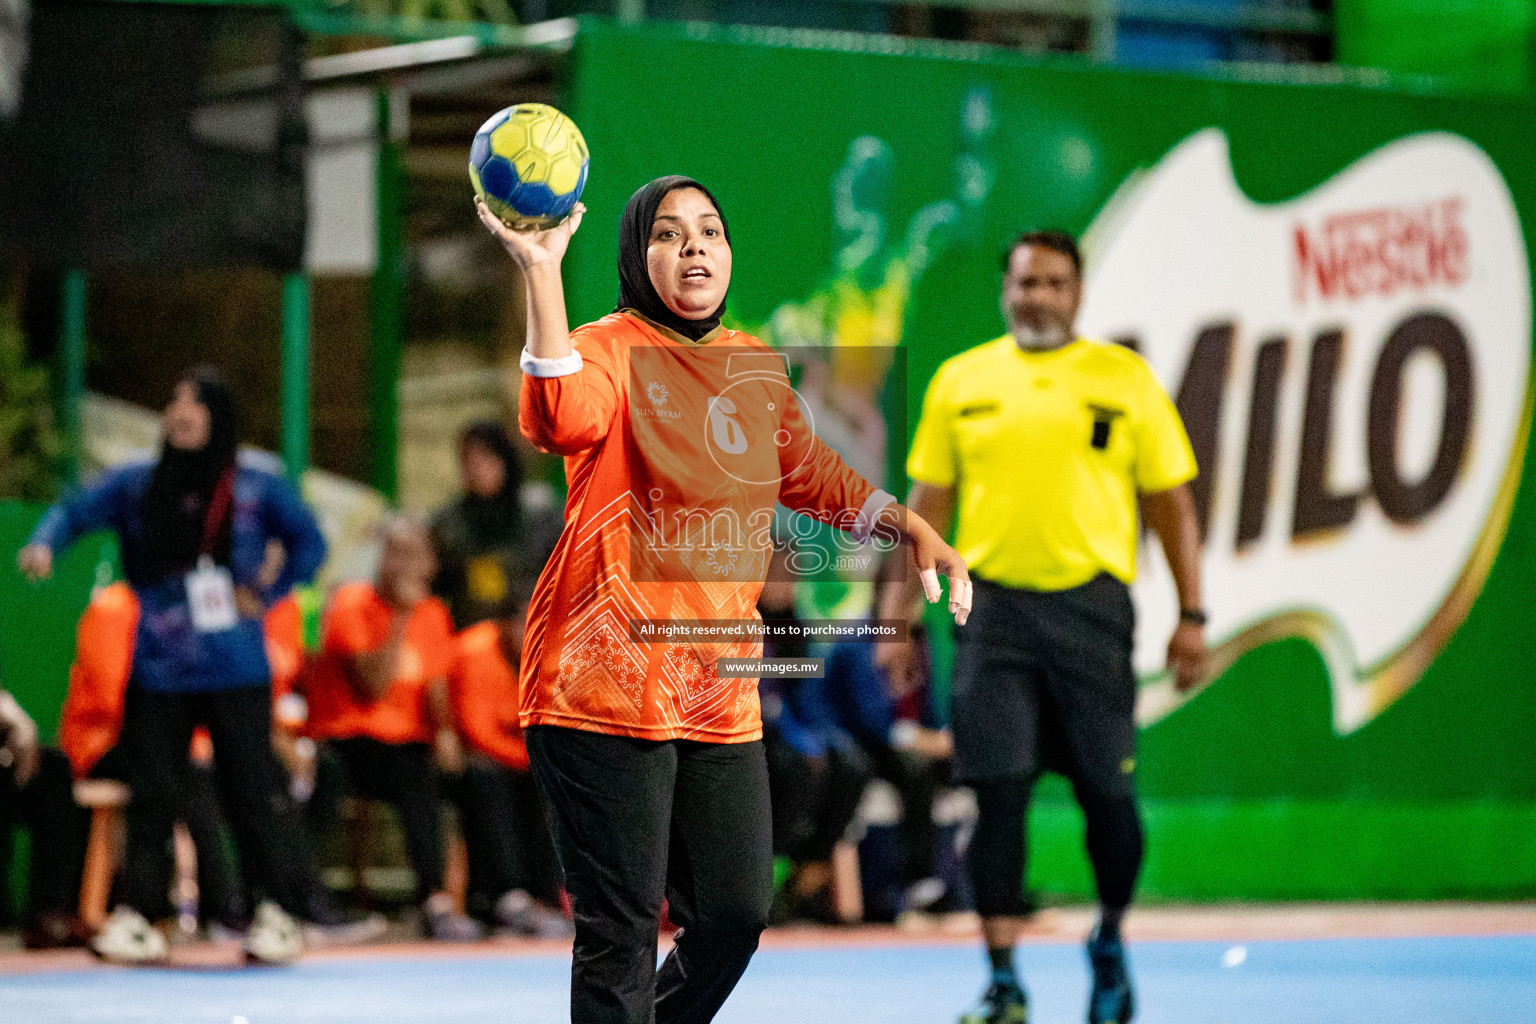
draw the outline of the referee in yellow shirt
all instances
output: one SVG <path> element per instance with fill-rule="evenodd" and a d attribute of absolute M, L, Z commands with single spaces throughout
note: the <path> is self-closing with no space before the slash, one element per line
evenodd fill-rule
<path fill-rule="evenodd" d="M 1093 976 L 1089 1024 L 1132 1019 L 1133 997 L 1119 928 L 1142 861 L 1143 833 L 1133 791 L 1136 681 L 1132 666 L 1133 612 L 1128 586 L 1135 576 L 1139 507 L 1164 546 L 1183 611 L 1167 652 L 1181 689 L 1194 683 L 1205 656 L 1197 521 L 1187 484 L 1197 470 L 1180 416 L 1145 361 L 1127 348 L 1074 335 L 1082 291 L 1080 253 L 1071 235 L 1050 229 L 1022 234 L 1005 257 L 1001 304 L 1010 333 L 946 360 L 929 386 L 907 467 L 914 486 L 908 506 L 941 531 L 958 512 L 955 546 L 971 569 L 976 591 L 970 621 L 956 631 L 952 716 L 957 776 L 978 793 L 980 819 L 968 857 L 993 972 L 981 1004 L 961 1017 L 961 1024 L 1024 1024 L 1028 1000 L 1012 963 L 1023 904 L 1026 811 L 1034 781 L 1043 769 L 1067 775 L 1086 818 L 1086 843 L 1101 903 L 1101 919 L 1087 945 Z M 891 647 L 886 659 L 905 656 Z"/>

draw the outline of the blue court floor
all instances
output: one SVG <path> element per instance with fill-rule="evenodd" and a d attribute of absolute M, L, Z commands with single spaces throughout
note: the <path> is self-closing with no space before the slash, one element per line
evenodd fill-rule
<path fill-rule="evenodd" d="M 533 954 L 411 959 L 359 956 L 311 959 L 289 969 L 201 970 L 117 970 L 97 968 L 0 976 L 0 1021 L 4 1024 L 408 1024 L 558 1024 L 566 1020 L 569 959 L 561 955 Z M 1262 941 L 1243 944 L 1173 941 L 1139 942 L 1131 946 L 1142 1024 L 1438 1024 L 1536 1021 L 1536 934 L 1523 936 Z M 864 1024 L 951 1024 L 981 984 L 980 952 L 968 946 L 905 946 L 771 949 L 760 953 L 718 1020 L 722 1024 Z M 1060 943 L 1022 946 L 1019 961 L 1031 991 L 1036 1024 L 1077 1024 L 1083 1020 L 1086 972 L 1080 948 Z"/>

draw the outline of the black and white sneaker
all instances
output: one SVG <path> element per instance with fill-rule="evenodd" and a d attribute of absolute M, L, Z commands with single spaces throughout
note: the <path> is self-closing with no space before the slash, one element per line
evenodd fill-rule
<path fill-rule="evenodd" d="M 298 922 L 274 902 L 266 901 L 258 906 L 251 925 L 246 931 L 243 946 L 246 957 L 253 962 L 271 965 L 289 965 L 301 956 L 304 950 L 303 934 Z"/>
<path fill-rule="evenodd" d="M 125 906 L 118 906 L 89 943 L 92 953 L 109 962 L 124 965 L 145 965 L 163 963 L 168 959 L 168 946 L 165 936 L 137 911 Z"/>

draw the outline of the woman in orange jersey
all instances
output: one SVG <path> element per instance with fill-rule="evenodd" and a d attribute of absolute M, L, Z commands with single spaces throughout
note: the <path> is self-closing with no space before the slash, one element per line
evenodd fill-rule
<path fill-rule="evenodd" d="M 963 560 L 925 523 L 853 472 L 814 434 L 793 394 L 781 359 L 754 337 L 719 326 L 733 264 L 727 224 L 711 193 L 691 178 L 657 178 L 631 196 L 620 221 L 620 299 L 615 313 L 570 332 L 559 266 L 584 209 L 546 232 L 513 232 L 480 205 L 479 216 L 519 265 L 527 291 L 527 338 L 521 361 L 520 429 L 539 449 L 564 455 L 568 489 L 565 528 L 532 597 L 522 664 L 522 720 L 535 778 L 548 810 L 576 921 L 571 1018 L 584 1024 L 706 1022 L 713 1019 L 755 951 L 772 896 L 770 808 L 755 678 L 720 670 L 721 659 L 759 656 L 756 636 L 705 631 L 760 622 L 754 609 L 771 551 L 768 528 L 777 502 L 866 539 L 872 533 L 909 540 L 930 600 L 939 599 L 938 571 L 950 578 L 950 610 L 963 622 L 971 588 Z M 665 963 L 655 968 L 658 917 L 664 896 L 680 933 Z M 679 640 L 657 634 L 696 620 L 704 627 Z"/>

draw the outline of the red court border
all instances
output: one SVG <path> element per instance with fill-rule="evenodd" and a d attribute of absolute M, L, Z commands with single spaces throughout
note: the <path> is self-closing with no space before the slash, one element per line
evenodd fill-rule
<path fill-rule="evenodd" d="M 1125 928 L 1131 941 L 1196 941 L 1223 942 L 1510 935 L 1536 935 L 1536 901 L 1504 904 L 1427 903 L 1411 904 L 1375 904 L 1217 905 L 1205 907 L 1150 907 L 1133 909 Z M 762 950 L 837 950 L 969 946 L 980 941 L 974 926 L 955 931 L 902 929 L 890 926 L 774 928 L 763 935 Z M 568 943 L 519 939 L 496 939 L 470 944 L 419 942 L 383 943 L 310 952 L 305 961 L 327 962 L 497 958 L 511 956 L 566 957 L 570 951 Z M 0 953 L 0 976 L 88 970 L 115 970 L 82 950 Z M 1046 909 L 1032 919 L 1021 941 L 1030 944 L 1076 944 L 1082 942 L 1093 924 L 1093 911 L 1086 908 Z M 197 972 L 230 970 L 242 964 L 236 944 L 196 943 L 173 949 L 171 968 Z"/>

